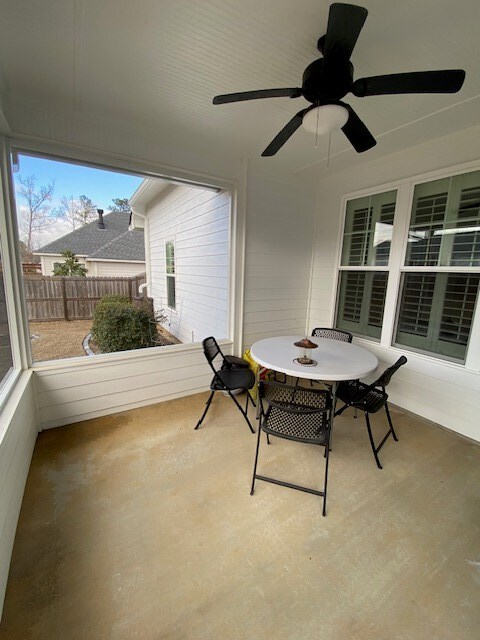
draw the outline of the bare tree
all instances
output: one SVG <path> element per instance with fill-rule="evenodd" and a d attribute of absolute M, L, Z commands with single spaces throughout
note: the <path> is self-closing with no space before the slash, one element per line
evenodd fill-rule
<path fill-rule="evenodd" d="M 72 196 L 69 197 L 63 196 L 60 201 L 60 205 L 56 210 L 56 215 L 67 222 L 73 231 L 82 226 L 96 219 L 96 206 L 91 199 L 84 195 L 81 195 L 77 200 Z"/>
<path fill-rule="evenodd" d="M 17 190 L 18 196 L 25 201 L 26 205 L 20 209 L 20 225 L 25 236 L 25 241 L 27 252 L 32 252 L 34 234 L 45 229 L 54 224 L 58 217 L 56 213 L 52 211 L 50 203 L 52 198 L 56 182 L 52 181 L 47 185 L 41 186 L 37 191 L 35 183 L 35 176 L 18 177 L 20 185 Z"/>

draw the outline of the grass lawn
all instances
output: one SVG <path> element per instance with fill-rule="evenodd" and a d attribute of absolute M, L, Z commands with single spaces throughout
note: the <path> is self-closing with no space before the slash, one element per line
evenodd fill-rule
<path fill-rule="evenodd" d="M 91 330 L 92 320 L 78 320 L 74 321 L 29 322 L 30 336 L 37 336 L 31 340 L 33 361 L 36 362 L 82 356 L 86 356 L 82 344 L 85 337 Z M 159 337 L 158 346 L 181 343 L 180 341 L 159 325 Z M 89 344 L 96 354 L 98 350 L 94 344 Z"/>
<path fill-rule="evenodd" d="M 82 356 L 87 356 L 82 345 L 84 339 L 91 329 L 92 320 L 79 320 L 73 321 L 29 322 L 30 336 L 39 336 L 31 340 L 31 344 L 33 360 L 35 362 Z"/>

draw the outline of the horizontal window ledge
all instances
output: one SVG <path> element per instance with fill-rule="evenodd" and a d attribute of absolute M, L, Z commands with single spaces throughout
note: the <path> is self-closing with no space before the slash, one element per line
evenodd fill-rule
<path fill-rule="evenodd" d="M 464 363 L 454 360 L 447 359 L 445 356 L 430 354 L 423 351 L 418 351 L 410 347 L 402 346 L 397 344 L 393 345 L 383 345 L 374 339 L 366 338 L 367 337 L 354 336 L 354 342 L 368 349 L 368 346 L 371 345 L 399 356 L 403 355 L 427 362 L 434 363 L 457 370 L 459 370 L 478 375 L 480 375 L 480 371 L 477 369 L 470 368 Z"/>
<path fill-rule="evenodd" d="M 478 266 L 473 267 L 461 266 L 413 266 L 409 265 L 400 267 L 400 272 L 412 272 L 433 273 L 437 272 L 456 273 L 480 273 L 480 267 Z"/>
<path fill-rule="evenodd" d="M 152 358 L 155 359 L 165 357 L 171 357 L 177 354 L 203 352 L 202 342 L 196 343 L 178 344 L 140 349 L 122 352 L 99 354 L 91 357 L 85 356 L 60 360 L 54 360 L 34 363 L 30 369 L 37 373 L 57 373 L 64 370 L 89 368 L 95 366 L 126 363 L 139 361 Z M 233 345 L 233 341 L 228 339 L 219 339 L 217 341 L 221 348 L 228 348 Z"/>

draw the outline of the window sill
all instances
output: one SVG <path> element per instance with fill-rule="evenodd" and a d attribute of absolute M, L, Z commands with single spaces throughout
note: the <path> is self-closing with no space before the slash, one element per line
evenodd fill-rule
<path fill-rule="evenodd" d="M 354 342 L 366 348 L 370 345 L 374 345 L 382 350 L 396 354 L 399 357 L 407 354 L 407 357 L 417 359 L 424 362 L 450 368 L 454 370 L 476 374 L 480 374 L 480 372 L 476 369 L 468 368 L 466 364 L 444 359 L 441 357 L 432 356 L 403 347 L 391 345 L 386 346 L 372 339 L 362 338 L 354 336 Z"/>

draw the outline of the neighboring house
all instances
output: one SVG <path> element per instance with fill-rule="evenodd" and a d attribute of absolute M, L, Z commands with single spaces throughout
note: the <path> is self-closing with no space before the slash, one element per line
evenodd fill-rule
<path fill-rule="evenodd" d="M 88 270 L 87 276 L 121 277 L 138 275 L 145 272 L 145 257 L 144 236 L 142 231 L 129 229 L 130 212 L 112 212 L 103 216 L 99 213 L 99 219 L 84 226 L 38 249 L 34 254 L 40 256 L 42 275 L 53 275 L 55 263 L 61 263 L 65 260 L 60 254 L 66 250 L 73 251 L 81 264 L 86 266 Z"/>
<path fill-rule="evenodd" d="M 221 338 L 228 337 L 228 299 L 230 228 L 230 196 L 226 192 L 166 182 L 158 179 L 145 179 L 130 199 L 132 213 L 131 228 L 145 230 L 147 293 L 154 301 L 154 308 L 164 310 L 168 320 L 163 325 L 182 342 L 197 342 L 211 335 Z"/>

